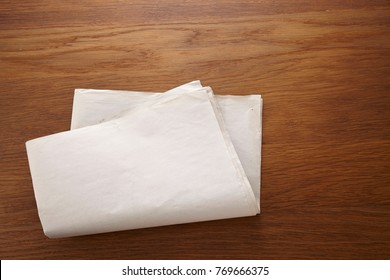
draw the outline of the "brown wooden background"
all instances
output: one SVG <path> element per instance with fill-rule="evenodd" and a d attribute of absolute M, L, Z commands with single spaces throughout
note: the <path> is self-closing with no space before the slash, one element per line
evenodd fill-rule
<path fill-rule="evenodd" d="M 174 1 L 120 1 L 91 0 L 87 1 L 0 1 L 0 8 L 0 184 L 0 258 L 5 259 L 171 259 L 365 259 L 390 258 L 390 5 L 388 1 L 304 1 L 300 0 L 264 1 Z M 245 94 L 261 92 L 264 98 L 264 120 L 262 186 L 262 215 L 254 217 L 145 229 L 65 239 L 49 240 L 44 236 L 38 219 L 24 144 L 26 140 L 69 129 L 74 87 L 161 91 L 195 79 L 213 87 L 217 94 Z"/>

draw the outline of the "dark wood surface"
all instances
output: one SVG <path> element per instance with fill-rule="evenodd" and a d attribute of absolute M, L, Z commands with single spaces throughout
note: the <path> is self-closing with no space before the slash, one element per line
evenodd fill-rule
<path fill-rule="evenodd" d="M 172 1 L 0 1 L 0 136 L 0 258 L 5 259 L 323 259 L 390 259 L 390 5 L 388 1 L 286 1 Z M 195 79 L 213 87 L 217 94 L 236 94 L 263 93 L 264 103 L 262 194 L 262 212 L 261 216 L 136 230 L 64 239 L 50 240 L 43 235 L 37 212 L 24 144 L 27 140 L 69 129 L 74 87 L 161 91 Z"/>

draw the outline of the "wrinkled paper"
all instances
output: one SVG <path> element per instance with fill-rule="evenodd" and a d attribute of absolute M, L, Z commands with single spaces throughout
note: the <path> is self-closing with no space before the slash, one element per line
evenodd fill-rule
<path fill-rule="evenodd" d="M 256 215 L 259 211 L 260 144 L 261 128 L 261 100 L 259 96 L 215 98 L 210 88 L 202 88 L 194 82 L 164 93 L 100 92 L 94 102 L 80 102 L 79 97 L 92 97 L 91 92 L 76 91 L 72 121 L 72 130 L 28 141 L 26 145 L 40 219 L 47 237 L 64 237 L 209 220 Z M 250 139 L 245 139 L 238 134 L 246 134 Z M 101 110 L 96 110 L 96 104 L 101 104 Z M 241 122 L 236 118 L 242 112 Z"/>

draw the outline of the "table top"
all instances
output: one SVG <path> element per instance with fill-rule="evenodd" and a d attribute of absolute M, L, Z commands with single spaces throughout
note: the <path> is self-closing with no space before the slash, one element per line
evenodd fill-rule
<path fill-rule="evenodd" d="M 89 0 L 85 1 L 8 1 L 0 5 L 0 129 L 0 258 L 5 259 L 389 259 L 390 254 L 390 6 L 387 1 L 265 1 L 118 1 Z M 197 79 L 212 87 L 216 94 L 242 94 L 261 93 L 264 99 L 261 216 L 152 228 L 62 239 L 49 239 L 44 236 L 38 217 L 25 148 L 27 140 L 69 129 L 74 88 L 85 88 L 163 91 L 180 84 Z"/>

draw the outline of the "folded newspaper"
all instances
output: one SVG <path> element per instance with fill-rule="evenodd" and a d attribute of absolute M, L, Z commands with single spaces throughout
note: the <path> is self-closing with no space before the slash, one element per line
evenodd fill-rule
<path fill-rule="evenodd" d="M 75 89 L 71 130 L 31 140 L 26 143 L 28 158 L 39 215 L 45 235 L 51 238 L 76 236 L 149 227 L 257 215 L 260 211 L 260 185 L 262 100 L 260 95 L 215 96 L 210 87 L 203 87 L 199 81 L 194 81 L 162 93 L 107 90 Z"/>

